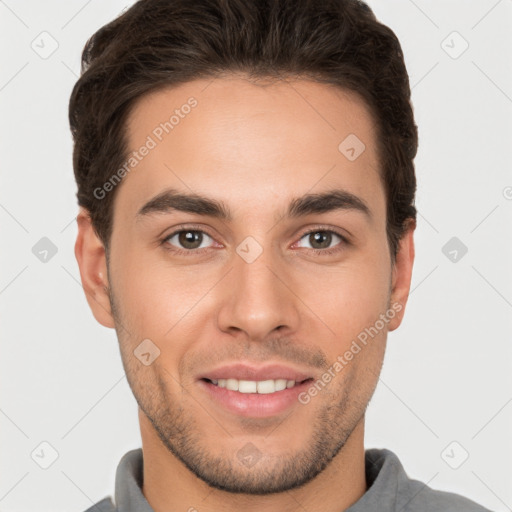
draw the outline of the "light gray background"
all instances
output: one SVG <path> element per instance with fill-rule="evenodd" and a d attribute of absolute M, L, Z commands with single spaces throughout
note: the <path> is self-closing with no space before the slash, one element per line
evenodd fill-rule
<path fill-rule="evenodd" d="M 421 143 L 416 163 L 418 182 L 417 205 L 419 211 L 412 290 L 402 327 L 390 334 L 382 377 L 367 414 L 366 446 L 395 450 L 409 475 L 435 488 L 460 493 L 495 511 L 512 510 L 512 374 L 511 370 L 512 286 L 512 177 L 511 168 L 512 105 L 511 46 L 512 0 L 435 0 L 369 1 L 379 19 L 393 28 L 403 45 L 413 90 L 413 100 Z M 113 491 L 116 463 L 127 450 L 140 446 L 136 404 L 123 373 L 115 332 L 97 324 L 86 303 L 74 254 L 77 209 L 71 159 L 72 147 L 67 118 L 68 97 L 79 72 L 81 50 L 88 36 L 127 7 L 126 1 L 0 0 L 0 160 L 1 164 L 0 217 L 2 232 L 0 291 L 2 350 L 0 374 L 3 394 L 0 403 L 1 447 L 0 509 L 4 511 L 81 511 Z M 31 251 L 42 237 L 48 237 L 59 251 L 44 264 Z M 469 252 L 453 263 L 441 249 L 454 236 L 467 246 Z M 51 449 L 39 443 L 46 441 L 58 452 L 58 459 L 46 470 L 37 465 L 51 460 Z M 53 38 L 59 47 L 46 59 L 37 54 L 52 50 Z M 459 464 L 467 450 L 469 457 L 457 470 L 448 466 Z M 470 47 L 459 56 L 466 40 Z"/>

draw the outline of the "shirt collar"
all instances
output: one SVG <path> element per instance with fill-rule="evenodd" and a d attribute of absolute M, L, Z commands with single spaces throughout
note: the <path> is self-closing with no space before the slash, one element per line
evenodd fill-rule
<path fill-rule="evenodd" d="M 365 470 L 368 490 L 359 500 L 346 510 L 346 512 L 366 512 L 374 510 L 385 512 L 396 510 L 396 501 L 399 488 L 407 482 L 408 478 L 397 456 L 390 450 L 373 448 L 365 450 Z M 143 457 L 142 448 L 128 451 L 120 461 L 116 472 L 115 491 L 115 502 L 118 512 L 154 512 L 147 501 L 142 492 L 143 472 Z"/>
<path fill-rule="evenodd" d="M 150 506 L 142 492 L 143 474 L 143 456 L 142 447 L 128 452 L 121 458 L 116 472 L 115 487 L 115 504 L 117 512 L 154 512 Z"/>

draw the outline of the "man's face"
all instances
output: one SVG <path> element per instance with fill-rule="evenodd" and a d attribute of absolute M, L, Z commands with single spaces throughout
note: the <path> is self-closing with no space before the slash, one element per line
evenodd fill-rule
<path fill-rule="evenodd" d="M 397 328 L 403 313 L 389 312 L 396 300 L 404 308 L 410 277 L 410 265 L 392 267 L 386 235 L 386 197 L 380 178 L 374 123 L 363 103 L 354 95 L 316 82 L 298 81 L 261 86 L 236 77 L 192 82 L 149 95 L 138 102 L 128 119 L 129 150 L 152 146 L 145 157 L 127 174 L 116 193 L 108 274 L 109 298 L 127 378 L 143 413 L 140 419 L 153 427 L 164 445 L 198 477 L 213 486 L 235 492 L 260 493 L 283 491 L 311 480 L 331 462 L 357 426 L 362 427 L 365 409 L 374 391 L 384 355 L 387 331 Z M 143 208 L 152 199 L 172 189 L 174 193 L 203 196 L 224 206 L 231 218 L 219 218 L 210 210 L 194 212 L 163 208 L 162 202 Z M 334 201 L 306 202 L 288 215 L 291 202 L 309 194 L 324 194 L 336 191 L 351 194 L 368 207 L 368 212 L 349 204 L 334 208 Z M 295 386 L 271 392 L 276 382 L 259 385 L 267 393 L 251 394 L 220 387 L 218 380 L 238 377 L 243 381 L 296 380 Z M 91 301 L 96 317 L 105 325 L 114 326 Z M 178 108 L 178 114 L 167 134 L 161 127 Z M 193 108 L 182 108 L 191 96 L 198 102 Z M 246 366 L 238 370 L 222 368 L 239 363 Z M 272 365 L 284 366 L 273 374 L 266 370 Z M 263 368 L 262 373 L 254 375 L 243 371 Z M 410 264 L 412 239 L 406 249 Z M 250 390 L 253 382 L 240 387 Z"/>

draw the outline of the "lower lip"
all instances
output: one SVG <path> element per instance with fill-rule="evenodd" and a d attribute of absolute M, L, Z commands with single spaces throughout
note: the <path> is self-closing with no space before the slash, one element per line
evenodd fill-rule
<path fill-rule="evenodd" d="M 210 382 L 202 379 L 197 382 L 209 395 L 214 400 L 229 411 L 241 416 L 262 418 L 276 415 L 285 411 L 293 405 L 298 403 L 298 395 L 309 387 L 313 379 L 311 379 L 295 385 L 294 387 L 268 394 L 252 393 L 242 393 L 217 386 Z"/>

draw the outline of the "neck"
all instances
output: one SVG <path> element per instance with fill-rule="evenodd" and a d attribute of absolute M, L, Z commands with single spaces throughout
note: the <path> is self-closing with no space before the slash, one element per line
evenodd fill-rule
<path fill-rule="evenodd" d="M 345 510 L 361 498 L 367 489 L 365 474 L 364 433 L 364 415 L 341 450 L 326 468 L 315 478 L 303 486 L 287 492 L 264 495 L 235 494 L 212 488 L 189 471 L 163 444 L 145 414 L 139 408 L 139 417 L 144 458 L 143 471 L 143 493 L 154 512 L 165 512 L 172 510 L 211 512 L 222 510 L 226 512 L 237 512 L 241 509 L 248 512 L 256 512 L 262 510 L 269 512 L 293 512 L 300 508 L 312 511 L 321 509 L 326 512 L 339 512 Z"/>

